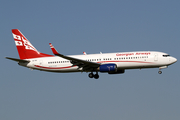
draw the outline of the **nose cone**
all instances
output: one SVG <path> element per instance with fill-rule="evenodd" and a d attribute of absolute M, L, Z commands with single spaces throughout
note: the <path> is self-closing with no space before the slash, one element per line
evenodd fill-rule
<path fill-rule="evenodd" d="M 177 62 L 177 59 L 173 57 L 172 60 L 173 63 Z"/>

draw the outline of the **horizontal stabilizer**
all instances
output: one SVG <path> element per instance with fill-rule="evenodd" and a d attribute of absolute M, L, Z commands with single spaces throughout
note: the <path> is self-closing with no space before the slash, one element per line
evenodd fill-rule
<path fill-rule="evenodd" d="M 14 58 L 6 57 L 4 58 L 8 59 L 18 62 L 22 62 L 20 63 L 25 62 L 23 63 L 28 62 L 29 63 L 31 61 L 25 60 Z"/>

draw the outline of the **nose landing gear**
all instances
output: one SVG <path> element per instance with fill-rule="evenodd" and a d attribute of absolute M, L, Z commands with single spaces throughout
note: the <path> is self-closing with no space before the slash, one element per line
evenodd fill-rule
<path fill-rule="evenodd" d="M 158 73 L 161 74 L 162 74 L 161 68 L 162 69 L 164 69 L 168 67 L 169 66 L 161 66 L 160 68 L 159 66 L 159 70 Z"/>
<path fill-rule="evenodd" d="M 162 74 L 162 71 L 160 70 L 157 72 L 160 74 Z"/>
<path fill-rule="evenodd" d="M 97 74 L 93 74 L 93 72 L 91 72 L 90 74 L 89 72 L 89 76 L 88 74 L 89 78 L 93 78 L 98 79 L 99 77 L 98 72 L 95 73 Z"/>

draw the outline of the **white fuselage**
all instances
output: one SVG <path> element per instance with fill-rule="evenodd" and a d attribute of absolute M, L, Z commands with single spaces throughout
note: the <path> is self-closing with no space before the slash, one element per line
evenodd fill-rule
<path fill-rule="evenodd" d="M 172 64 L 176 62 L 178 60 L 177 59 L 167 54 L 162 52 L 149 51 L 121 52 L 113 53 L 87 54 L 84 51 L 84 55 L 77 55 L 67 56 L 62 54 L 57 51 L 51 43 L 49 43 L 50 47 L 52 51 L 55 56 L 42 53 L 38 51 L 23 34 L 17 29 L 12 29 L 13 39 L 14 37 L 15 44 L 17 48 L 20 59 L 8 57 L 5 58 L 18 62 L 19 65 L 33 69 L 52 72 L 90 72 L 88 76 L 90 77 L 88 78 L 93 78 L 98 79 L 99 77 L 98 72 L 104 72 L 110 74 L 121 74 L 125 72 L 125 69 L 132 69 L 153 68 L 159 68 L 158 74 L 162 73 L 161 69 L 163 68 L 167 68 L 167 66 Z M 96 72 L 95 74 L 92 72 Z"/>
<path fill-rule="evenodd" d="M 172 57 L 165 53 L 160 52 L 148 51 L 138 51 L 136 52 L 132 52 L 112 53 L 95 54 L 81 55 L 74 55 L 69 57 L 71 57 L 80 59 L 88 61 L 93 62 L 104 64 L 113 63 L 117 65 L 117 69 L 119 70 L 130 69 L 152 68 L 157 68 L 166 67 L 176 62 L 177 60 L 176 58 Z M 21 64 L 23 66 L 30 67 L 28 68 L 52 72 L 83 72 L 82 69 L 77 66 L 73 66 L 70 61 L 57 56 L 52 56 L 54 57 L 43 57 L 41 58 L 27 59 L 31 61 L 29 63 L 25 65 Z M 88 72 L 92 72 L 90 71 L 85 71 Z"/>

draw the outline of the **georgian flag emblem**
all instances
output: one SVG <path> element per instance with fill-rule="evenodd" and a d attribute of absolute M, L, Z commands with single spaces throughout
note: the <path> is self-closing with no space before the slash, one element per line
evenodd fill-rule
<path fill-rule="evenodd" d="M 15 41 L 16 46 L 23 46 L 23 45 L 21 41 Z"/>
<path fill-rule="evenodd" d="M 16 46 L 23 46 L 26 48 L 24 49 L 36 51 L 39 55 L 39 53 L 27 39 L 18 35 L 13 34 L 13 38 L 14 36 Z"/>
<path fill-rule="evenodd" d="M 13 34 L 14 39 L 21 40 L 21 36 Z"/>
<path fill-rule="evenodd" d="M 33 50 L 36 51 L 36 50 L 29 41 L 28 41 L 22 37 L 22 39 L 24 43 L 25 49 Z"/>

